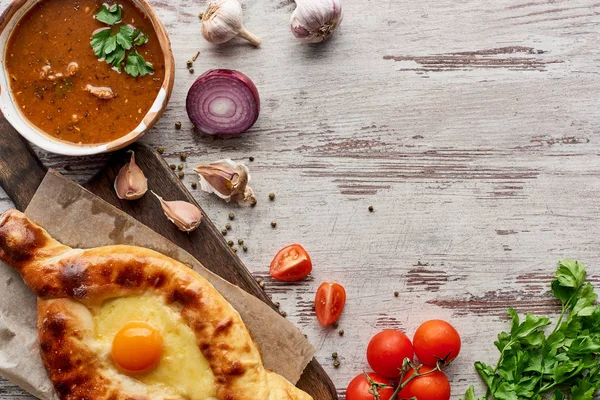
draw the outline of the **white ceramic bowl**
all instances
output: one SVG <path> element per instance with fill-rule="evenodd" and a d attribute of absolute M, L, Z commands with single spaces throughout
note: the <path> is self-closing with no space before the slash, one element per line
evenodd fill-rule
<path fill-rule="evenodd" d="M 125 147 L 138 139 L 156 123 L 166 107 L 172 91 L 174 80 L 174 61 L 169 38 L 164 27 L 148 3 L 144 0 L 133 0 L 149 17 L 159 40 L 165 59 L 165 76 L 163 84 L 151 108 L 137 127 L 131 132 L 113 141 L 102 144 L 81 145 L 62 141 L 47 134 L 35 126 L 22 115 L 11 94 L 4 61 L 8 40 L 17 23 L 23 16 L 38 0 L 14 0 L 0 16 L 0 111 L 9 122 L 21 135 L 34 144 L 52 153 L 74 156 L 81 156 L 109 152 Z"/>

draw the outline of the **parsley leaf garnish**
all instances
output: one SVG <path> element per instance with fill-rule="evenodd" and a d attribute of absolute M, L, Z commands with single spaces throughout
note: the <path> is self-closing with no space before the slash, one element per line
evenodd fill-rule
<path fill-rule="evenodd" d="M 133 41 L 132 37 L 135 31 L 134 29 L 129 26 L 125 25 L 120 27 L 119 32 L 115 35 L 116 41 L 120 46 L 126 50 L 132 49 Z"/>
<path fill-rule="evenodd" d="M 135 44 L 138 46 L 140 46 L 148 42 L 149 39 L 148 38 L 146 34 L 138 30 L 138 34 L 133 36 L 134 38 L 135 36 Z"/>
<path fill-rule="evenodd" d="M 121 64 L 125 58 L 125 51 L 122 47 L 117 47 L 114 51 L 109 54 L 107 54 L 105 61 L 110 64 L 114 67 L 116 67 L 119 72 L 121 72 Z"/>
<path fill-rule="evenodd" d="M 135 50 L 130 52 L 127 58 L 126 65 L 125 69 L 127 73 L 135 77 L 139 76 L 143 76 L 148 74 L 154 71 L 154 70 L 151 64 L 145 61 L 143 57 Z"/>
<path fill-rule="evenodd" d="M 118 4 L 114 4 L 108 8 L 104 3 L 101 9 L 95 16 L 97 20 L 106 24 L 112 26 L 122 21 L 121 8 Z"/>
<path fill-rule="evenodd" d="M 105 44 L 107 40 L 111 35 L 111 29 L 107 28 L 93 35 L 90 43 L 96 56 L 101 59 L 105 58 L 106 54 L 104 50 Z"/>
<path fill-rule="evenodd" d="M 494 367 L 480 362 L 475 363 L 475 368 L 489 390 L 484 397 L 476 397 L 473 386 L 466 392 L 464 400 L 540 400 L 544 399 L 561 400 L 593 400 L 600 391 L 600 306 L 596 305 L 597 296 L 592 285 L 586 281 L 585 264 L 572 260 L 561 260 L 559 264 L 554 280 L 551 284 L 552 293 L 561 302 L 562 311 L 553 330 L 549 334 L 546 329 L 551 319 L 527 314 L 523 322 L 512 308 L 508 312 L 512 319 L 511 332 L 501 332 L 495 344 L 500 352 L 500 359 Z"/>
<path fill-rule="evenodd" d="M 120 25 L 117 32 L 113 34 L 113 29 L 108 27 L 95 33 L 92 37 L 90 44 L 96 56 L 121 72 L 125 60 L 125 72 L 134 77 L 144 76 L 154 72 L 152 65 L 144 60 L 144 59 L 135 48 L 143 45 L 148 42 L 148 36 L 140 30 L 128 25 Z M 121 8 L 118 4 L 108 7 L 104 4 L 101 9 L 95 16 L 97 20 L 112 26 L 122 21 Z"/>

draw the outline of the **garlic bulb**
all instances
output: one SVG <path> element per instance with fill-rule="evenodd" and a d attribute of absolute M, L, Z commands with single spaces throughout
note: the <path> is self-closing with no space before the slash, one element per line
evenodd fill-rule
<path fill-rule="evenodd" d="M 242 19 L 242 8 L 238 0 L 214 0 L 208 4 L 206 11 L 198 16 L 202 19 L 202 35 L 208 41 L 214 44 L 222 44 L 238 36 L 250 41 L 254 46 L 259 46 L 261 42 L 259 38 L 245 29 Z"/>
<path fill-rule="evenodd" d="M 201 222 L 202 214 L 201 210 L 193 204 L 183 201 L 166 201 L 161 197 L 152 191 L 152 192 L 157 198 L 160 201 L 163 211 L 169 220 L 175 224 L 179 229 L 185 232 L 191 232 L 198 228 Z"/>
<path fill-rule="evenodd" d="M 335 31 L 341 22 L 343 17 L 342 12 L 342 6 L 339 0 L 296 0 L 297 6 L 291 17 L 291 28 L 292 32 L 296 38 L 303 42 L 312 43 L 317 43 L 328 39 Z"/>
<path fill-rule="evenodd" d="M 256 205 L 256 198 L 252 189 L 248 184 L 250 180 L 250 176 L 248 168 L 243 164 L 235 162 L 229 159 L 224 159 L 208 164 L 198 166 L 193 170 L 199 174 L 201 189 L 210 193 L 214 193 L 221 198 L 228 202 L 233 199 L 242 205 Z"/>
<path fill-rule="evenodd" d="M 130 151 L 131 155 L 130 162 L 124 165 L 120 170 L 115 180 L 114 185 L 115 191 L 119 199 L 133 200 L 141 198 L 145 194 L 148 189 L 147 180 L 143 172 L 135 162 L 135 152 Z"/>

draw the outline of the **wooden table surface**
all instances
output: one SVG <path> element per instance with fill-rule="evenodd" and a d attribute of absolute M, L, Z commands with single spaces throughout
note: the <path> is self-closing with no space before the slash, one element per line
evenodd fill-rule
<path fill-rule="evenodd" d="M 317 358 L 330 374 L 342 397 L 349 379 L 368 367 L 364 351 L 371 336 L 383 328 L 398 328 L 412 334 L 421 321 L 432 318 L 448 319 L 459 329 L 463 339 L 463 353 L 447 371 L 453 386 L 453 398 L 457 400 L 471 383 L 480 384 L 471 363 L 477 360 L 494 361 L 498 358 L 492 343 L 498 331 L 507 328 L 505 309 L 511 305 L 521 312 L 554 313 L 558 308 L 547 292 L 557 259 L 574 258 L 586 262 L 594 278 L 600 278 L 600 148 L 600 4 L 595 0 L 398 0 L 344 1 L 345 17 L 338 35 L 320 46 L 298 44 L 292 36 L 287 23 L 295 4 L 290 0 L 244 1 L 247 28 L 261 37 L 264 44 L 257 50 L 240 40 L 217 48 L 202 39 L 197 15 L 206 3 L 186 0 L 151 1 L 170 34 L 177 64 L 175 91 L 164 117 L 142 140 L 154 146 L 165 146 L 164 158 L 177 165 L 181 151 L 187 153 L 185 184 L 198 181 L 191 170 L 196 164 L 226 158 L 248 161 L 259 203 L 256 208 L 241 209 L 198 190 L 192 192 L 217 225 L 225 225 L 229 211 L 237 213 L 228 239 L 244 239 L 250 250 L 240 255 L 250 270 L 265 281 L 267 290 L 318 349 Z M 237 68 L 255 81 L 262 99 L 262 113 L 254 128 L 239 138 L 217 139 L 193 133 L 185 111 L 185 95 L 194 78 L 208 68 Z M 315 263 L 309 280 L 293 284 L 275 282 L 268 277 L 268 263 L 279 248 L 293 242 L 303 243 Z M 338 281 L 347 288 L 348 301 L 340 324 L 345 336 L 319 326 L 311 309 L 315 290 L 322 281 Z M 77 180 L 84 181 L 106 161 L 106 156 L 71 158 L 39 152 L 44 162 Z M 0 399 L 30 398 L 6 381 L 0 382 Z M 191 75 L 184 64 L 197 50 L 202 50 Z M 12 206 L 0 188 L 0 212 Z M 338 352 L 341 366 L 335 370 L 330 353 Z M 174 129 L 175 120 L 183 123 L 181 132 Z M 269 191 L 277 194 L 274 203 L 268 200 Z M 0 7 L 5 8 L 10 0 L 0 0 Z"/>

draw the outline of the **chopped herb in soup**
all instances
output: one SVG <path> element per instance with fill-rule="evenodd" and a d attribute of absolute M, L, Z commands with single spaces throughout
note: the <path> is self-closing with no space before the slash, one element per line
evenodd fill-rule
<path fill-rule="evenodd" d="M 151 21 L 131 0 L 119 0 L 110 4 L 95 0 L 41 0 L 29 10 L 16 26 L 10 37 L 5 56 L 12 94 L 23 115 L 33 124 L 51 136 L 73 143 L 96 144 L 112 141 L 132 131 L 141 121 L 152 105 L 163 83 L 165 72 L 163 54 Z"/>

